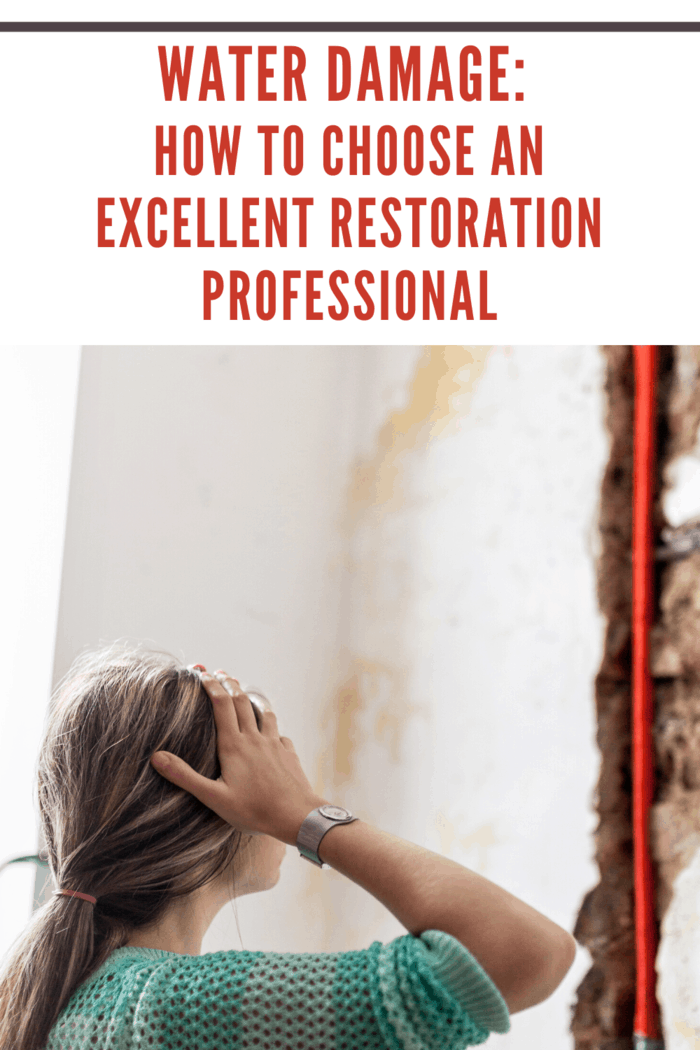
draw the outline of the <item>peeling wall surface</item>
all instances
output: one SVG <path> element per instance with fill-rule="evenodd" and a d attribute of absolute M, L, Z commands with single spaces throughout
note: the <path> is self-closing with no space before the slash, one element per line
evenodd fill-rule
<path fill-rule="evenodd" d="M 655 791 L 650 817 L 650 837 L 659 941 L 656 989 L 666 1050 L 700 1049 L 700 924 L 697 904 L 700 885 L 700 605 L 698 585 L 700 522 L 700 347 L 679 346 L 658 348 L 656 489 L 652 517 L 655 540 L 655 607 L 650 639 L 650 667 L 654 688 L 653 744 L 655 753 Z M 579 986 L 572 1025 L 576 1050 L 632 1050 L 636 986 L 632 817 L 631 696 L 631 531 L 632 527 L 634 379 L 632 347 L 604 347 L 606 366 L 606 419 L 612 445 L 602 484 L 600 525 L 601 551 L 598 569 L 598 594 L 606 625 L 604 652 L 595 685 L 598 742 L 602 759 L 594 804 L 599 818 L 594 837 L 600 879 L 583 900 L 574 931 L 579 942 L 590 950 L 593 963 Z"/>
<path fill-rule="evenodd" d="M 604 427 L 605 358 L 598 347 L 406 347 L 339 348 L 87 348 L 83 354 L 55 670 L 58 678 L 82 647 L 118 637 L 150 639 L 184 659 L 226 668 L 269 694 L 315 788 L 379 826 L 451 857 L 490 878 L 572 931 L 583 897 L 599 879 L 593 856 L 593 795 L 599 771 L 593 686 L 602 655 L 603 622 L 597 606 L 595 572 L 599 491 L 610 445 Z M 377 901 L 334 871 L 311 868 L 289 848 L 281 882 L 265 896 L 240 898 L 237 908 L 245 948 L 302 951 L 358 949 L 405 932 Z M 488 1042 L 505 1050 L 572 1049 L 571 1014 L 577 988 L 592 962 L 583 947 L 563 984 L 546 1003 L 513 1016 L 511 1032 Z M 204 941 L 203 951 L 240 947 L 233 911 L 224 908 Z"/>
<path fill-rule="evenodd" d="M 631 547 L 633 485 L 632 454 L 633 448 L 634 388 L 632 349 L 628 347 L 604 347 L 606 424 L 610 439 L 610 451 L 602 481 L 599 526 L 600 550 L 597 567 L 597 586 L 600 609 L 605 618 L 605 640 L 594 691 L 598 743 L 601 759 L 594 804 L 599 818 L 594 837 L 599 878 L 584 898 L 573 930 L 577 940 L 591 952 L 592 964 L 578 988 L 572 1022 L 575 1050 L 631 1050 L 635 1001 L 635 966 L 632 823 L 631 802 L 631 689 L 630 685 Z"/>
<path fill-rule="evenodd" d="M 656 687 L 655 736 L 657 760 L 656 802 L 652 810 L 652 845 L 657 874 L 657 912 L 661 925 L 661 940 L 657 961 L 658 988 L 666 1050 L 699 1050 L 700 1041 L 700 757 L 700 551 L 694 550 L 686 557 L 660 564 L 657 585 L 657 616 L 653 634 L 652 667 Z M 661 454 L 659 523 L 678 528 L 700 524 L 700 347 L 673 348 L 668 391 L 662 408 L 666 438 Z"/>

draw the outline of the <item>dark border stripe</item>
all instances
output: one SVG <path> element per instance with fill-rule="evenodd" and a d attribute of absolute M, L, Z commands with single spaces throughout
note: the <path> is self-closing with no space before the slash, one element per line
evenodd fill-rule
<path fill-rule="evenodd" d="M 161 21 L 125 22 L 44 21 L 28 22 L 0 22 L 0 32 L 33 33 L 127 33 L 182 32 L 192 33 L 291 32 L 317 33 L 392 32 L 461 32 L 572 33 L 588 32 L 601 33 L 641 32 L 646 33 L 679 33 L 700 32 L 700 22 L 595 22 L 591 21 L 573 22 L 453 22 L 402 22 L 398 21 L 354 22 L 177 22 Z"/>

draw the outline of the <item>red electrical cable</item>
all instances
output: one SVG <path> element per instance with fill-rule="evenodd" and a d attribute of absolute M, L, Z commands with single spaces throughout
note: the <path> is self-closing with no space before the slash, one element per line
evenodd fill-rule
<path fill-rule="evenodd" d="M 634 1039 L 637 1050 L 662 1046 L 656 987 L 655 961 L 658 945 L 655 922 L 654 891 L 649 838 L 649 816 L 653 795 L 654 760 L 651 729 L 653 718 L 653 693 L 649 662 L 649 633 L 653 612 L 653 578 L 651 510 L 654 491 L 655 467 L 655 422 L 656 346 L 634 346 L 635 384 L 634 410 L 633 523 L 632 554 L 632 688 L 634 887 L 636 968 L 636 1001 L 634 1023 Z"/>

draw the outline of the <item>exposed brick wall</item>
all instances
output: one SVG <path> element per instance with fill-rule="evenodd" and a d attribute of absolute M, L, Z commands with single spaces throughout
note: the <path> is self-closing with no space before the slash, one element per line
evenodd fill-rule
<path fill-rule="evenodd" d="M 658 863 L 657 914 L 662 918 L 671 899 L 675 876 L 685 867 L 700 844 L 700 551 L 695 551 L 682 559 L 660 564 L 657 576 L 657 619 L 652 634 L 651 665 L 656 687 L 656 713 L 654 729 L 658 765 L 656 799 L 652 814 L 652 845 L 654 860 Z M 659 472 L 662 479 L 668 464 L 677 457 L 691 451 L 696 443 L 700 421 L 700 347 L 675 347 L 673 354 L 673 368 L 662 429 L 665 438 Z"/>
<path fill-rule="evenodd" d="M 575 1050 L 631 1050 L 634 996 L 633 888 L 630 778 L 630 665 L 632 452 L 632 435 L 634 380 L 630 347 L 606 347 L 606 423 L 611 442 L 610 456 L 602 482 L 599 522 L 601 549 L 597 573 L 598 601 L 607 621 L 602 663 L 595 682 L 597 741 L 602 759 L 594 803 L 600 820 L 595 835 L 595 856 L 600 872 L 600 882 L 585 896 L 574 930 L 574 937 L 591 952 L 593 964 L 579 986 L 572 1019 Z"/>
<path fill-rule="evenodd" d="M 601 548 L 597 575 L 598 599 L 607 623 L 603 657 L 595 683 L 597 741 L 602 759 L 594 804 L 600 820 L 595 835 L 595 856 L 601 880 L 584 898 L 574 930 L 575 938 L 591 952 L 592 966 L 579 986 L 571 1024 L 575 1050 L 632 1050 L 635 986 L 631 749 L 631 554 L 633 477 L 632 472 L 634 394 L 632 347 L 606 346 L 606 422 L 610 437 L 610 456 L 602 483 L 599 517 Z M 652 644 L 652 670 L 655 680 L 655 721 L 653 732 L 656 755 L 655 805 L 652 814 L 652 851 L 657 887 L 657 921 L 670 900 L 672 878 L 688 860 L 689 834 L 700 831 L 700 768 L 700 590 L 699 586 L 700 551 L 683 562 L 658 563 L 656 573 L 656 610 Z M 665 464 L 694 445 L 700 416 L 700 352 L 698 348 L 662 347 L 659 351 L 657 415 L 657 487 L 653 515 L 656 541 L 664 524 L 661 501 Z"/>

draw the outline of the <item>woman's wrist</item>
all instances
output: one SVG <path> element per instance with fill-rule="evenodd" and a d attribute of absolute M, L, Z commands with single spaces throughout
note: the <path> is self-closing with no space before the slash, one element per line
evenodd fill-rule
<path fill-rule="evenodd" d="M 289 845 L 295 846 L 300 828 L 309 814 L 322 805 L 329 804 L 327 799 L 319 796 L 315 796 L 296 805 L 285 816 L 283 821 L 275 831 L 270 834 Z"/>

